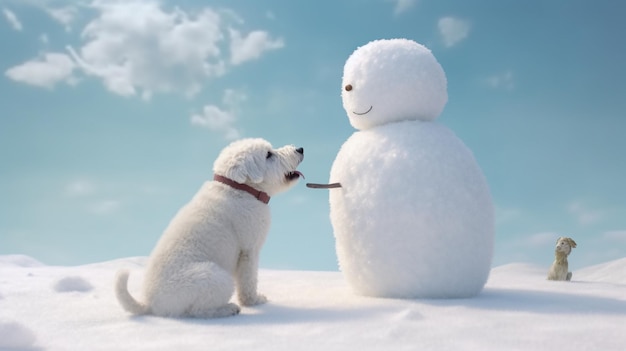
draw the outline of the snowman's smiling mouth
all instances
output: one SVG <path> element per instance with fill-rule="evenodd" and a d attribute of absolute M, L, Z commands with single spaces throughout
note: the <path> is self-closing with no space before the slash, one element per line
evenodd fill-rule
<path fill-rule="evenodd" d="M 368 113 L 372 110 L 373 106 L 371 105 L 369 109 L 366 111 L 361 113 L 353 111 L 354 114 L 359 115 L 364 115 Z"/>

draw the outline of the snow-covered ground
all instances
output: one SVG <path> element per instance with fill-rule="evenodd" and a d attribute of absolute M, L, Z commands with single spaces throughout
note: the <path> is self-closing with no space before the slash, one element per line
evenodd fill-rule
<path fill-rule="evenodd" d="M 572 282 L 545 281 L 546 267 L 536 267 L 523 264 L 512 264 L 494 268 L 483 292 L 477 298 L 444 300 L 397 300 L 360 297 L 352 294 L 339 272 L 284 271 L 262 270 L 260 274 L 260 291 L 271 299 L 268 304 L 252 308 L 244 308 L 239 316 L 215 320 L 169 319 L 149 316 L 133 317 L 124 312 L 115 299 L 112 288 L 114 273 L 121 267 L 131 268 L 130 291 L 137 296 L 145 258 L 132 258 L 74 267 L 45 266 L 28 256 L 0 256 L 0 350 L 324 350 L 624 350 L 626 346 L 626 258 L 575 271 Z"/>

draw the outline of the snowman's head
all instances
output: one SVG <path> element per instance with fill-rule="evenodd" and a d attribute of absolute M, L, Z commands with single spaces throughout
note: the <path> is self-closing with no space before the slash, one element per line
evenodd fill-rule
<path fill-rule="evenodd" d="M 351 125 L 357 129 L 362 130 L 387 123 L 405 120 L 416 120 L 431 121 L 437 118 L 447 102 L 447 83 L 444 71 L 430 51 L 422 45 L 408 39 L 375 40 L 355 50 L 345 63 L 342 84 L 342 96 L 343 106 L 348 115 Z"/>

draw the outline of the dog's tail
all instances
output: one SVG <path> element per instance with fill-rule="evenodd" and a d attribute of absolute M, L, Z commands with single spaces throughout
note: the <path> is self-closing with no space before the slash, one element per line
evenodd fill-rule
<path fill-rule="evenodd" d="M 133 314 L 138 315 L 148 314 L 150 311 L 149 307 L 139 302 L 132 297 L 129 292 L 127 286 L 129 275 L 129 270 L 120 270 L 117 274 L 115 286 L 115 290 L 116 296 L 119 302 L 125 310 Z"/>

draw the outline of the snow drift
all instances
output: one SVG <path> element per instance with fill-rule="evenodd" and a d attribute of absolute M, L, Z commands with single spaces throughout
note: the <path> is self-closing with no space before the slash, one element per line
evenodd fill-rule
<path fill-rule="evenodd" d="M 132 317 L 122 310 L 113 295 L 113 277 L 119 268 L 133 269 L 130 285 L 131 291 L 138 292 L 146 258 L 132 258 L 75 267 L 56 267 L 34 264 L 35 260 L 21 256 L 0 256 L 0 350 L 208 350 L 272 350 L 450 350 L 622 350 L 626 342 L 626 259 L 574 271 L 573 282 L 555 282 L 544 279 L 548 268 L 513 263 L 493 269 L 483 292 L 471 299 L 429 300 L 404 300 L 371 298 L 354 295 L 338 272 L 285 271 L 260 270 L 260 289 L 270 300 L 268 304 L 242 310 L 242 314 L 228 318 L 208 320 L 190 319 L 168 319 L 152 316 Z M 71 289 L 55 289 L 56 283 L 68 277 L 83 277 L 64 286 Z M 92 289 L 79 289 L 86 281 Z"/>

